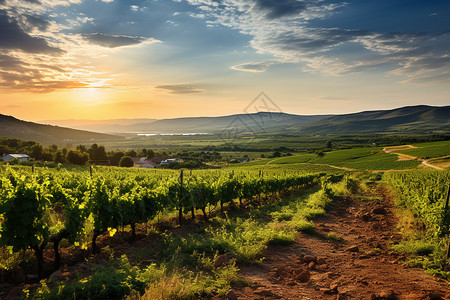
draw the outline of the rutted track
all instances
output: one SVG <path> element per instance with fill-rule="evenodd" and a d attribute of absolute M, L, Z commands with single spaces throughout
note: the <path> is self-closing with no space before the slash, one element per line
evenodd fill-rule
<path fill-rule="evenodd" d="M 362 201 L 355 198 L 336 201 L 327 215 L 316 220 L 316 234 L 300 234 L 292 246 L 272 246 L 265 253 L 266 260 L 260 265 L 242 266 L 242 272 L 246 279 L 252 283 L 249 287 L 238 287 L 235 291 L 238 299 L 450 299 L 450 285 L 444 281 L 428 275 L 421 269 L 407 267 L 401 264 L 403 256 L 390 250 L 390 244 L 401 238 L 395 227 L 397 220 L 392 210 L 390 196 L 386 190 L 379 188 L 376 193 L 381 200 L 375 203 Z M 342 241 L 331 241 L 323 237 L 331 232 L 342 238 Z M 314 258 L 316 263 L 309 262 Z"/>

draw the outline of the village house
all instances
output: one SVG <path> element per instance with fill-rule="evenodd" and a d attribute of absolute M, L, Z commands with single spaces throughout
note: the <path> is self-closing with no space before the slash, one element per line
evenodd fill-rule
<path fill-rule="evenodd" d="M 132 159 L 136 167 L 145 168 L 155 168 L 157 164 L 151 160 L 148 160 L 144 157 L 138 158 L 140 157 L 133 157 Z"/>
<path fill-rule="evenodd" d="M 21 162 L 29 161 L 31 157 L 26 154 L 9 154 L 0 158 L 0 160 L 5 161 L 10 161 L 16 159 Z"/>

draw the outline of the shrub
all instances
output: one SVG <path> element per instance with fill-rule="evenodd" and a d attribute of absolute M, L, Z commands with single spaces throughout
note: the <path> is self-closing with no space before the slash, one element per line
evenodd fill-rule
<path fill-rule="evenodd" d="M 134 165 L 134 163 L 131 157 L 129 156 L 125 156 L 121 158 L 119 164 L 120 167 L 133 167 Z"/>

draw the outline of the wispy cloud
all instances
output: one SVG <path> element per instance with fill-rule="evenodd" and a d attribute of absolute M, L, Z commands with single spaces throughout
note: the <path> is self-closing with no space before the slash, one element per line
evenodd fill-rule
<path fill-rule="evenodd" d="M 155 42 L 155 39 L 148 39 L 144 37 L 129 36 L 123 35 L 114 35 L 99 33 L 91 33 L 89 34 L 82 34 L 82 37 L 90 43 L 99 45 L 105 47 L 112 48 L 135 45 L 145 42 Z"/>
<path fill-rule="evenodd" d="M 67 6 L 80 4 L 81 0 L 28 0 L 24 1 L 14 0 L 0 1 L 0 89 L 6 91 L 23 91 L 35 93 L 44 93 L 64 89 L 76 89 L 97 87 L 96 82 L 106 82 L 112 74 L 108 74 L 103 71 L 96 71 L 90 66 L 93 60 L 107 55 L 120 47 L 134 47 L 159 41 L 155 39 L 141 36 L 121 34 L 101 33 L 79 33 L 77 28 L 95 20 L 81 13 L 74 12 L 70 17 L 65 13 L 55 10 L 58 6 Z"/>
<path fill-rule="evenodd" d="M 163 85 L 159 85 L 155 87 L 158 89 L 163 90 L 172 94 L 189 94 L 202 93 L 205 91 L 202 89 L 198 88 L 191 85 L 181 84 L 165 84 Z"/>
<path fill-rule="evenodd" d="M 235 29 L 251 37 L 250 45 L 260 54 L 271 55 L 278 61 L 299 64 L 303 65 L 305 71 L 322 73 L 328 75 L 339 75 L 378 69 L 391 70 L 388 75 L 393 75 L 411 78 L 419 78 L 431 73 L 435 76 L 447 73 L 449 65 L 448 52 L 450 45 L 450 37 L 448 33 L 421 33 L 381 32 L 332 27 L 322 27 L 315 25 L 310 21 L 324 19 L 343 10 L 348 3 L 342 2 L 338 4 L 329 1 L 293 0 L 272 1 L 268 0 L 251 0 L 201 1 L 185 0 L 190 4 L 200 6 L 208 6 L 209 10 L 201 9 L 202 18 L 210 24 L 215 24 Z M 338 48 L 345 45 L 352 45 L 356 50 L 351 57 L 343 55 Z M 231 68 L 243 71 L 257 71 L 259 67 L 253 68 L 251 64 L 243 64 Z"/>
<path fill-rule="evenodd" d="M 239 71 L 249 72 L 258 73 L 265 72 L 270 66 L 274 64 L 274 62 L 270 62 L 272 61 L 268 62 L 261 62 L 249 63 L 245 63 L 234 66 L 231 67 L 231 69 Z"/>

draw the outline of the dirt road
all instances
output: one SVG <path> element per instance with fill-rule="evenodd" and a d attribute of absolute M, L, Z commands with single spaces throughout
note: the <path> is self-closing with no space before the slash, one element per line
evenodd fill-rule
<path fill-rule="evenodd" d="M 422 160 L 422 164 L 428 167 L 433 168 L 439 170 L 444 170 L 443 168 L 430 164 L 428 161 L 424 160 L 423 162 Z"/>
<path fill-rule="evenodd" d="M 245 279 L 252 283 L 248 287 L 237 287 L 233 292 L 238 299 L 450 299 L 450 286 L 447 282 L 428 275 L 422 269 L 405 267 L 401 264 L 403 256 L 389 250 L 391 244 L 399 240 L 400 236 L 395 227 L 397 221 L 392 211 L 389 196 L 383 188 L 376 191 L 382 200 L 371 202 L 349 199 L 336 201 L 327 215 L 316 220 L 316 234 L 300 234 L 294 244 L 289 246 L 271 246 L 265 253 L 266 258 L 262 264 L 241 267 Z M 325 237 L 331 233 L 343 240 L 335 241 Z"/>
<path fill-rule="evenodd" d="M 396 152 L 401 150 L 417 148 L 417 147 L 410 145 L 404 145 L 400 146 L 395 146 L 382 148 L 385 153 L 390 153 L 395 154 L 398 156 L 398 160 L 400 161 L 407 160 L 416 160 L 421 161 L 421 164 L 427 167 L 428 167 L 439 170 L 444 170 L 443 168 L 430 164 L 428 161 L 414 156 L 409 155 Z"/>

